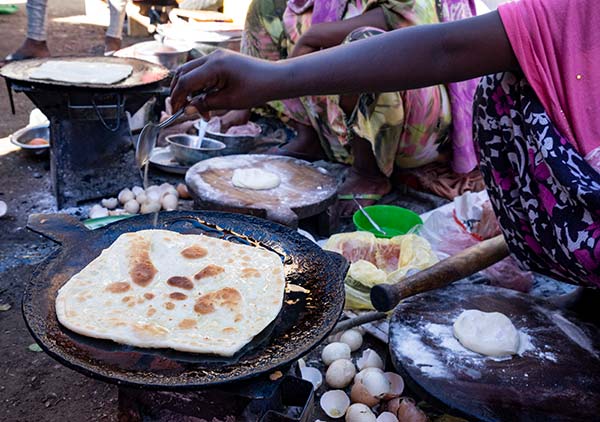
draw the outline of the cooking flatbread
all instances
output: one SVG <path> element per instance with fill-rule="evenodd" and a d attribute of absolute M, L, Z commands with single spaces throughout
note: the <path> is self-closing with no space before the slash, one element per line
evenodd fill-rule
<path fill-rule="evenodd" d="M 57 317 L 61 324 L 73 331 L 87 336 L 106 339 L 138 347 L 169 348 L 181 351 L 233 356 L 274 320 L 282 307 L 285 284 L 283 265 L 278 255 L 268 250 L 233 243 L 200 235 L 185 235 L 163 230 L 145 230 L 122 235 L 98 257 L 72 278 L 59 290 L 56 302 Z"/>
<path fill-rule="evenodd" d="M 127 78 L 133 72 L 133 67 L 129 65 L 103 62 L 67 61 L 48 61 L 31 70 L 29 76 L 33 79 L 50 80 L 69 83 L 80 84 L 98 84 L 107 85 L 114 84 Z"/>

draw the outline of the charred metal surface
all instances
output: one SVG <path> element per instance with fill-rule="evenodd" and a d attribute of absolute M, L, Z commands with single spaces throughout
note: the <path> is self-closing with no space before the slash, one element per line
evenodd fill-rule
<path fill-rule="evenodd" d="M 273 382 L 267 377 L 260 377 L 251 388 L 257 389 L 257 398 L 218 388 L 214 388 L 191 392 L 147 391 L 123 387 L 119 387 L 119 420 L 130 422 L 149 420 L 179 420 L 189 417 L 199 417 L 204 420 L 280 422 L 313 422 L 313 387 L 311 383 L 292 376 L 285 376 Z"/>
<path fill-rule="evenodd" d="M 168 212 L 159 214 L 156 226 L 153 225 L 154 215 L 143 215 L 119 222 L 95 231 L 87 231 L 64 215 L 33 215 L 27 227 L 62 244 L 61 248 L 40 265 L 27 283 L 23 301 L 23 310 L 26 322 L 33 336 L 50 355 L 66 365 L 92 377 L 118 384 L 155 389 L 200 388 L 245 379 L 287 366 L 319 344 L 334 327 L 342 311 L 344 300 L 343 280 L 349 264 L 338 254 L 328 253 L 292 229 L 264 220 L 244 215 L 208 212 Z M 61 326 L 57 320 L 55 312 L 55 298 L 59 288 L 124 233 L 153 228 L 171 230 L 186 234 L 204 234 L 234 242 L 268 248 L 280 256 L 284 264 L 287 285 L 293 284 L 306 289 L 308 294 L 286 289 L 283 307 L 276 320 L 233 358 L 177 352 L 167 349 L 142 349 L 78 335 Z"/>

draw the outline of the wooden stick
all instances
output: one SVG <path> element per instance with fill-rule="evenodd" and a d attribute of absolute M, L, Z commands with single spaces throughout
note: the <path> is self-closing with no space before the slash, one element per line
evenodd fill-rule
<path fill-rule="evenodd" d="M 372 287 L 370 295 L 372 304 L 378 311 L 390 311 L 403 299 L 427 291 L 443 287 L 486 268 L 498 262 L 508 256 L 509 252 L 508 247 L 502 235 L 495 237 L 481 242 L 453 256 L 439 262 L 431 267 L 410 276 L 395 284 L 382 284 Z"/>
<path fill-rule="evenodd" d="M 369 312 L 340 322 L 335 326 L 330 335 L 336 334 L 364 324 L 383 319 L 388 315 L 384 312 Z"/>

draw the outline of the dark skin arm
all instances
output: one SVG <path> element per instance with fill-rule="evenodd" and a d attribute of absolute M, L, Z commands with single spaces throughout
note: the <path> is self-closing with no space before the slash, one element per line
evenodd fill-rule
<path fill-rule="evenodd" d="M 340 45 L 349 34 L 356 29 L 363 27 L 374 27 L 384 30 L 388 30 L 384 13 L 382 9 L 378 7 L 356 17 L 350 19 L 333 22 L 322 23 L 312 25 L 308 31 L 301 36 L 294 48 L 290 57 L 296 57 L 320 50 Z"/>
<path fill-rule="evenodd" d="M 180 68 L 173 81 L 172 88 L 172 102 L 174 111 L 185 105 L 187 96 L 195 92 L 214 91 L 203 99 L 192 103 L 202 113 L 215 109 L 237 109 L 254 107 L 272 100 L 314 95 L 401 91 L 469 79 L 493 73 L 518 70 L 519 67 L 497 12 L 492 13 L 452 23 L 419 26 L 397 30 L 368 39 L 283 61 L 273 62 L 255 59 L 238 54 L 221 51 L 185 64 Z"/>

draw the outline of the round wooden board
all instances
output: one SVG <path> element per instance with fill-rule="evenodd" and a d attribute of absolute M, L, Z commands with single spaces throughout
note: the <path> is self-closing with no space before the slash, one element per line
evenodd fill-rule
<path fill-rule="evenodd" d="M 542 300 L 510 290 L 480 285 L 453 285 L 446 288 L 418 295 L 404 301 L 395 309 L 390 323 L 389 344 L 391 355 L 396 367 L 415 391 L 452 412 L 473 419 L 488 421 L 591 421 L 600 419 L 600 328 L 577 320 L 572 314 L 564 312 Z M 461 312 L 468 309 L 505 313 L 521 333 L 521 343 L 528 346 L 524 352 L 509 359 L 493 359 L 464 349 L 452 335 L 452 324 Z"/>
<path fill-rule="evenodd" d="M 248 155 L 232 155 L 212 158 L 200 162 L 191 167 L 186 174 L 186 183 L 194 199 L 202 206 L 207 208 L 253 214 L 295 227 L 299 219 L 315 215 L 323 211 L 334 201 L 337 190 L 337 181 L 327 171 L 308 162 L 284 156 L 252 154 Z M 234 170 L 240 168 L 259 168 L 277 174 L 281 179 L 280 185 L 274 189 L 264 190 L 255 190 L 239 188 L 233 185 L 231 181 Z"/>

